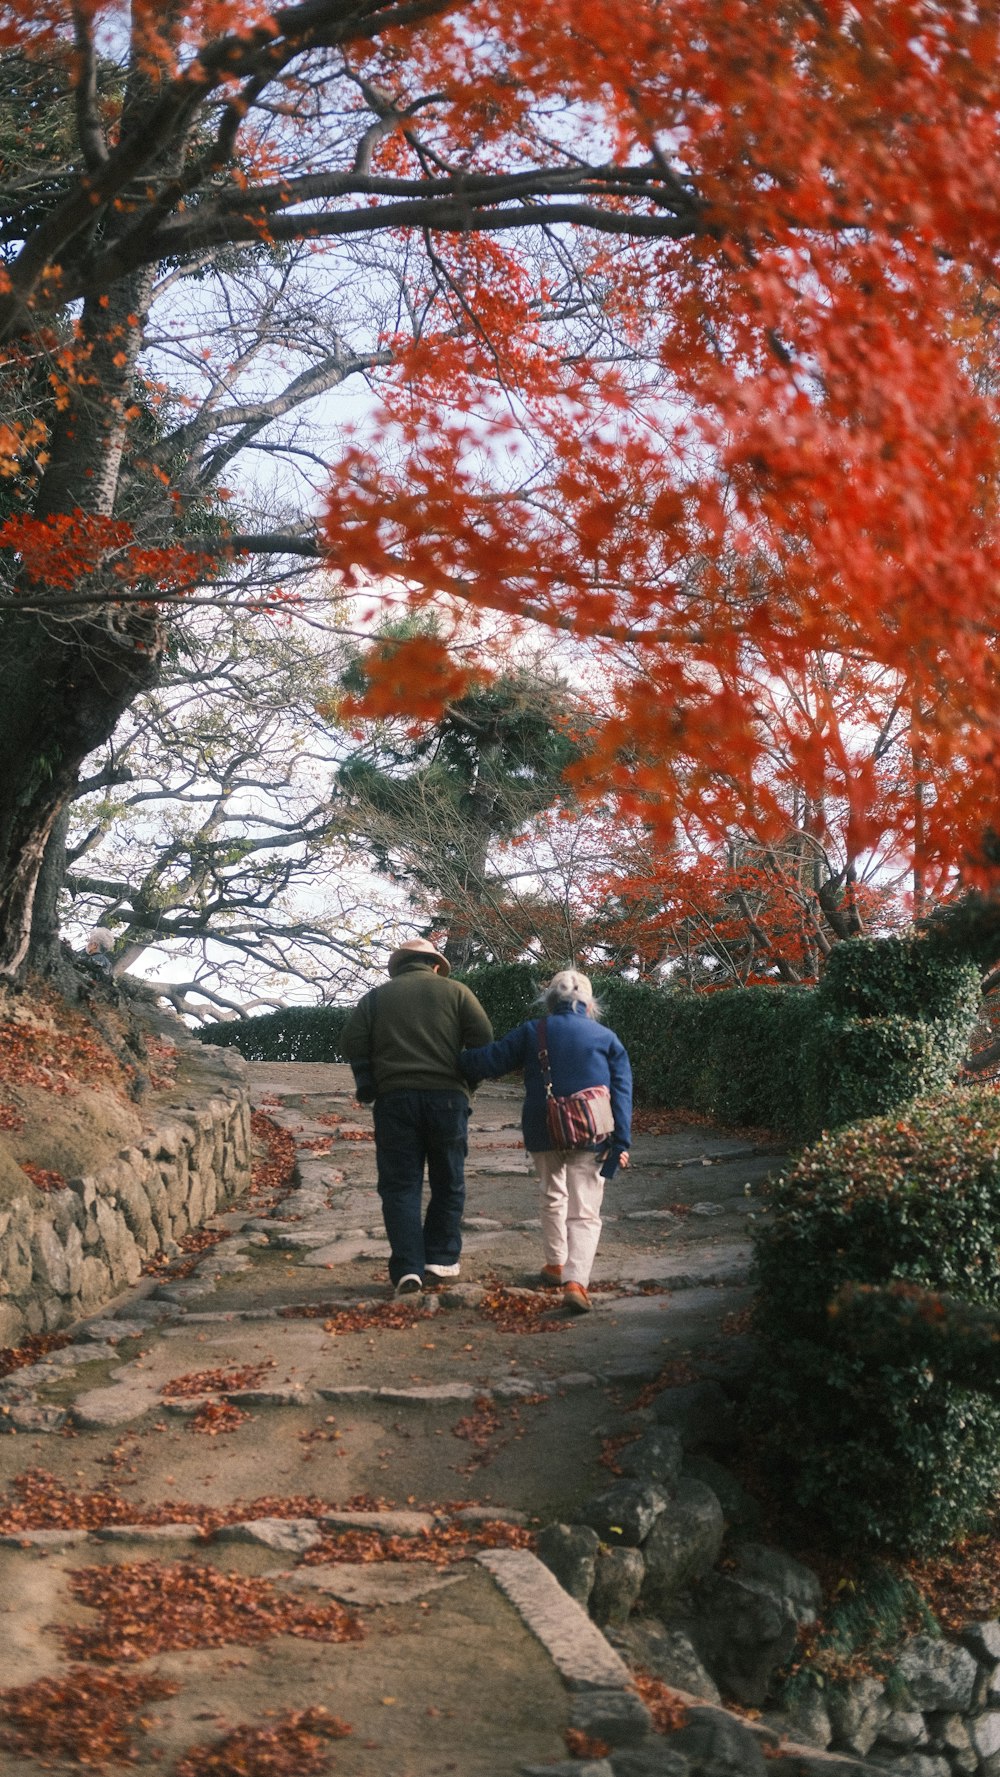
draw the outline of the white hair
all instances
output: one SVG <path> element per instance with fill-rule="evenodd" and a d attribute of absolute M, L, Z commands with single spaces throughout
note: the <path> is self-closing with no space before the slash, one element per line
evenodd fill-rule
<path fill-rule="evenodd" d="M 553 1012 L 563 1005 L 581 1005 L 589 1017 L 599 1018 L 599 1010 L 589 978 L 574 969 L 564 969 L 557 972 L 542 991 L 539 1001 L 547 1012 Z"/>

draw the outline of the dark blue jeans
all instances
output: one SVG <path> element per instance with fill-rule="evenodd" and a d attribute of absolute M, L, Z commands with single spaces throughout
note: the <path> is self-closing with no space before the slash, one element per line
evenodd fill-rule
<path fill-rule="evenodd" d="M 389 1273 L 394 1284 L 409 1273 L 424 1278 L 425 1264 L 455 1264 L 461 1253 L 461 1224 L 465 1198 L 464 1166 L 470 1105 L 462 1091 L 408 1090 L 381 1094 L 373 1104 L 379 1193 L 390 1250 Z M 421 1218 L 422 1192 L 425 1164 L 429 1187 L 429 1201 L 425 1217 Z"/>

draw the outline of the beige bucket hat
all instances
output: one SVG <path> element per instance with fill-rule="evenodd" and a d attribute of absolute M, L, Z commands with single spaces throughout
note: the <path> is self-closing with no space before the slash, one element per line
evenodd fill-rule
<path fill-rule="evenodd" d="M 394 976 L 406 960 L 413 957 L 424 957 L 434 960 L 439 966 L 439 971 L 442 976 L 448 976 L 451 971 L 450 963 L 427 938 L 417 938 L 406 941 L 391 953 L 388 959 L 387 970 L 390 977 Z"/>

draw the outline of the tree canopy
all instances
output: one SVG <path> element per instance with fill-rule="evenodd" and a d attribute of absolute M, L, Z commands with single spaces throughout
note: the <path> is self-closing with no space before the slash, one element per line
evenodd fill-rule
<path fill-rule="evenodd" d="M 783 841 L 795 801 L 820 846 L 831 806 L 843 811 L 843 867 L 880 845 L 910 859 L 921 895 L 957 867 L 988 884 L 996 833 L 996 331 L 1000 223 L 1000 19 L 992 5 L 886 0 L 861 9 L 831 0 L 684 0 L 305 0 L 269 11 L 252 0 L 202 0 L 194 6 L 116 0 L 2 0 L 0 15 L 0 375 L 6 394 L 0 473 L 12 486 L 0 530 L 0 946 L 3 973 L 24 965 L 40 859 L 89 756 L 156 674 L 167 645 L 163 608 L 195 594 L 226 598 L 245 561 L 328 561 L 353 585 L 403 580 L 417 605 L 442 598 L 581 640 L 606 705 L 571 779 L 670 835 L 677 821 Z M 277 509 L 252 532 L 217 509 L 224 466 L 310 397 L 353 376 L 371 383 L 379 405 L 352 441 L 312 454 L 311 487 L 326 503 L 321 545 L 310 510 Z M 369 663 L 368 709 L 433 720 L 468 693 L 482 663 L 420 633 Z M 294 359 L 281 391 L 228 400 L 245 357 L 231 295 L 254 266 L 271 267 L 270 360 Z M 204 277 L 219 291 L 220 339 L 196 343 L 209 314 L 177 299 Z M 176 412 L 163 414 L 165 360 L 182 367 Z M 890 712 L 895 764 L 890 790 L 878 742 Z M 319 304 L 330 318 L 321 340 L 309 323 Z"/>

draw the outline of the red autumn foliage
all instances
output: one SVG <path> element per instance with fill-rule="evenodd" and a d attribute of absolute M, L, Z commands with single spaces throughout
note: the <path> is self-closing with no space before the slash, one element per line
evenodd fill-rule
<path fill-rule="evenodd" d="M 688 1718 L 687 1708 L 675 1691 L 662 1680 L 640 1671 L 632 1674 L 632 1683 L 649 1710 L 652 1717 L 655 1731 L 660 1734 L 668 1734 L 683 1726 Z"/>
<path fill-rule="evenodd" d="M 255 1387 L 265 1379 L 268 1370 L 274 1368 L 276 1360 L 272 1359 L 262 1363 L 242 1365 L 231 1364 L 213 1369 L 190 1373 L 170 1379 L 159 1390 L 164 1401 L 195 1398 L 207 1394 L 221 1394 L 241 1389 Z"/>
<path fill-rule="evenodd" d="M 65 1188 L 66 1180 L 64 1176 L 56 1170 L 37 1167 L 28 1162 L 21 1161 L 21 1169 L 39 1190 L 48 1191 Z"/>
<path fill-rule="evenodd" d="M 31 1086 L 62 1096 L 72 1095 L 79 1085 L 111 1084 L 121 1091 L 127 1083 L 126 1071 L 112 1051 L 82 1014 L 64 1004 L 46 986 L 34 987 L 31 1011 L 20 1017 L 4 1017 L 0 1022 L 0 1080 L 14 1085 Z M 17 1126 L 8 1120 L 2 1126 L 12 1129 Z"/>
<path fill-rule="evenodd" d="M 565 1733 L 565 1742 L 571 1757 L 582 1759 L 599 1759 L 607 1757 L 611 1751 L 610 1744 L 598 1737 L 588 1735 L 582 1730 L 568 1728 Z"/>
<path fill-rule="evenodd" d="M 282 1317 L 288 1319 L 321 1319 L 327 1333 L 339 1335 L 361 1332 L 376 1328 L 382 1330 L 409 1330 L 426 1317 L 422 1308 L 409 1305 L 405 1300 L 399 1301 L 360 1303 L 346 1308 L 330 1302 L 308 1303 L 287 1305 L 279 1311 Z"/>
<path fill-rule="evenodd" d="M 13 1754 L 32 1759 L 47 1769 L 51 1760 L 66 1760 L 86 1770 L 104 1771 L 108 1766 L 136 1762 L 140 1756 L 137 1737 L 147 1726 L 145 1716 L 149 1703 L 176 1694 L 180 1686 L 152 1675 L 98 1670 L 82 1664 L 71 1667 L 65 1675 L 43 1677 L 25 1685 L 0 1692 L 5 1721 L 0 1740 Z"/>
<path fill-rule="evenodd" d="M 0 1348 L 0 1379 L 22 1367 L 33 1364 L 53 1350 L 61 1349 L 72 1341 L 69 1333 L 54 1333 L 28 1336 L 17 1348 Z"/>
<path fill-rule="evenodd" d="M 912 866 L 919 894 L 955 867 L 988 876 L 1000 726 L 993 638 L 998 630 L 997 257 L 1000 239 L 1000 19 L 985 1 L 753 7 L 744 0 L 635 0 L 624 31 L 619 0 L 442 0 L 352 13 L 335 0 L 269 11 L 249 0 L 206 0 L 179 13 L 142 1 L 121 33 L 113 0 L 3 0 L 0 49 L 56 71 L 70 86 L 70 141 L 46 180 L 11 179 L 0 290 L 2 369 L 19 392 L 28 366 L 43 365 L 44 399 L 13 402 L 0 430 L 0 473 L 15 495 L 3 528 L 19 649 L 44 669 L 8 678 L 14 765 L 0 827 L 0 939 L 11 971 L 26 953 L 31 906 L 23 875 L 85 756 L 106 739 L 167 644 L 155 604 L 212 582 L 228 540 L 130 530 L 117 498 L 124 439 L 170 397 L 144 363 L 143 279 L 219 255 L 350 241 L 367 276 L 366 239 L 420 266 L 363 369 L 380 380 L 378 411 L 334 463 L 325 528 L 329 562 L 355 586 L 406 585 L 418 605 L 442 600 L 584 642 L 603 688 L 602 711 L 574 781 L 669 836 L 689 819 L 706 835 L 780 842 L 798 805 L 797 832 L 823 845 L 840 831 L 850 866 L 877 847 Z M 374 646 L 364 709 L 428 720 L 485 663 L 430 637 Z M 62 723 L 57 769 L 38 776 L 63 711 L 36 690 L 72 686 L 79 733 Z M 101 674 L 84 674 L 95 607 L 106 616 Z M 101 106 L 90 89 L 101 54 L 121 63 Z M 142 471 L 171 503 L 170 471 L 154 459 Z M 121 108 L 141 73 L 149 102 Z M 233 554 L 260 545 L 232 534 Z"/>
<path fill-rule="evenodd" d="M 72 1596 L 99 1614 L 99 1622 L 84 1626 L 62 1625 L 58 1632 L 69 1658 L 111 1664 L 137 1662 L 160 1652 L 180 1649 L 259 1644 L 279 1634 L 331 1643 L 364 1639 L 362 1624 L 335 1601 L 316 1602 L 278 1592 L 270 1582 L 191 1563 L 144 1562 L 76 1570 L 71 1576 Z"/>
<path fill-rule="evenodd" d="M 213 1437 L 222 1434 L 234 1432 L 251 1417 L 245 1410 L 231 1403 L 216 1401 L 209 1401 L 200 1406 L 188 1422 L 191 1431 Z"/>
<path fill-rule="evenodd" d="M 212 1744 L 191 1748 L 183 1754 L 176 1768 L 176 1777 L 255 1777 L 320 1777 L 330 1766 L 324 1743 L 348 1736 L 353 1731 L 350 1725 L 321 1707 L 314 1706 L 306 1709 L 274 1712 L 272 1719 L 264 1725 L 239 1727 Z"/>

